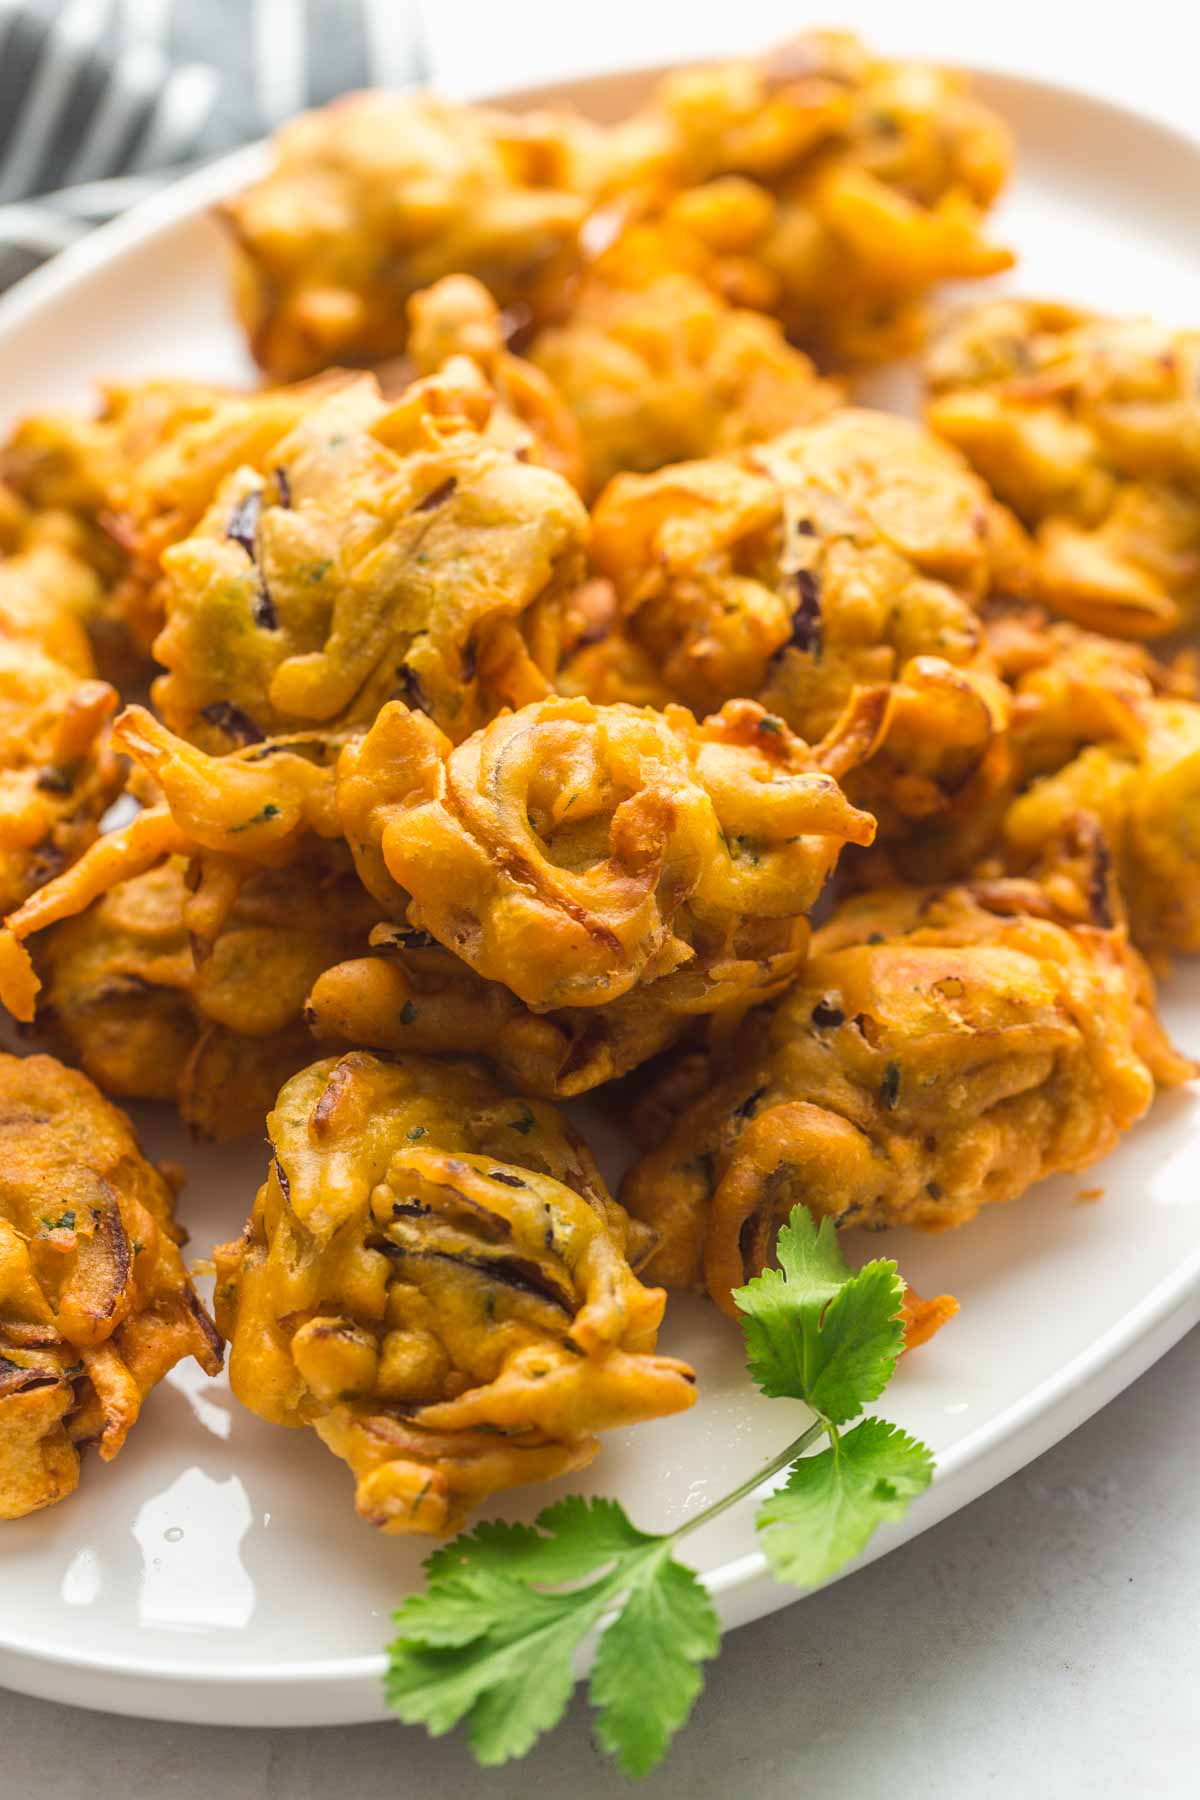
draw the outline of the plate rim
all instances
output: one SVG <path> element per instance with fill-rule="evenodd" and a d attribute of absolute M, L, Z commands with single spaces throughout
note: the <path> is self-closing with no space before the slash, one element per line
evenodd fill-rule
<path fill-rule="evenodd" d="M 1200 1241 L 1191 1254 L 1079 1353 L 999 1415 L 970 1433 L 937 1459 L 932 1488 L 899 1525 L 879 1532 L 866 1552 L 831 1579 L 840 1580 L 921 1533 L 1011 1475 L 1075 1429 L 1153 1364 L 1200 1320 Z M 134 1680 L 163 1698 L 162 1718 L 182 1718 L 169 1699 L 192 1685 L 207 1695 L 222 1685 L 247 1690 L 335 1688 L 349 1701 L 356 1690 L 375 1704 L 353 1716 L 378 1718 L 386 1652 L 292 1663 L 273 1660 L 255 1664 L 177 1663 L 29 1643 L 0 1621 L 0 1679 L 20 1691 L 43 1692 L 24 1685 L 17 1657 L 41 1670 L 69 1669 L 121 1684 Z M 167 185 L 31 272 L 0 297 L 0 353 L 9 335 L 108 266 L 204 213 L 263 169 L 270 141 L 263 139 L 237 149 Z M 1045 79 L 1009 66 L 959 64 L 979 94 L 1003 109 L 1003 96 L 1014 91 L 1043 102 L 1064 99 L 1156 136 L 1192 160 L 1200 158 L 1200 134 L 1082 83 Z M 723 1625 L 728 1630 L 804 1599 L 806 1593 L 773 1582 L 762 1551 L 753 1550 L 703 1575 L 706 1587 L 717 1600 L 765 1588 L 771 1603 L 753 1606 Z M 665 63 L 569 74 L 529 87 L 455 97 L 504 105 L 534 105 L 579 98 L 622 80 L 651 80 L 678 65 Z M 102 1700 L 71 1694 L 70 1703 L 146 1716 L 146 1695 L 107 1694 Z M 984 1486 L 955 1495 L 970 1468 L 989 1459 L 1000 1464 Z M 311 1719 L 276 1717 L 273 1724 L 311 1725 Z"/>

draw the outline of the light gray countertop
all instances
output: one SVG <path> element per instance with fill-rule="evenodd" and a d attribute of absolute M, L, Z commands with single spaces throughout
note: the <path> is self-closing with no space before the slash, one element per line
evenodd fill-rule
<path fill-rule="evenodd" d="M 1200 1433 L 1200 1329 L 1103 1411 L 1027 1469 L 939 1526 L 840 1584 L 729 1636 L 694 1717 L 665 1765 L 636 1791 L 647 1795 L 777 1800 L 805 1791 L 833 1800 L 919 1794 L 922 1800 L 970 1800 L 992 1794 L 1046 1800 L 1195 1795 L 1200 1753 L 1196 1620 L 1200 1615 Z M 531 1791 L 578 1800 L 632 1790 L 591 1746 L 584 1704 L 526 1761 L 498 1771 L 477 1772 L 456 1740 L 433 1742 L 399 1726 L 273 1731 L 177 1726 L 107 1717 L 0 1692 L 0 1794 L 7 1800 L 93 1800 L 118 1793 L 125 1800 L 396 1800 L 440 1791 L 464 1800 L 523 1800 Z"/>

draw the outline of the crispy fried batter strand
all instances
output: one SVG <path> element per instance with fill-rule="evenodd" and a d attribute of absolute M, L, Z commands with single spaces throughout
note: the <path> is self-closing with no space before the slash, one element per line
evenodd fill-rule
<path fill-rule="evenodd" d="M 39 984 L 24 942 L 63 920 L 74 918 L 111 890 L 142 875 L 175 854 L 195 859 L 197 886 L 189 898 L 184 921 L 189 935 L 208 944 L 226 920 L 242 884 L 257 869 L 283 869 L 305 855 L 321 871 L 347 866 L 336 805 L 333 760 L 339 741 L 318 734 L 273 740 L 216 758 L 173 736 L 144 708 L 130 707 L 117 720 L 112 737 L 154 780 L 164 800 L 92 844 L 79 861 L 8 915 L 0 935 L 0 1000 L 20 1021 L 32 1020 Z"/>
<path fill-rule="evenodd" d="M 669 1285 L 702 1286 L 728 1311 L 730 1290 L 769 1262 L 776 1230 L 796 1200 L 844 1225 L 945 1227 L 966 1222 L 985 1204 L 1014 1198 L 1047 1173 L 1085 1168 L 1105 1154 L 1149 1106 L 1155 1086 L 1186 1079 L 1193 1067 L 1172 1053 L 1153 1023 L 1148 975 L 1117 926 L 1061 920 L 1036 882 L 1011 882 L 941 889 L 893 889 L 849 899 L 817 935 L 803 974 L 765 1022 L 754 1014 L 713 1087 L 682 1108 L 667 1138 L 635 1165 L 622 1191 L 626 1205 L 661 1234 L 649 1271 Z"/>
<path fill-rule="evenodd" d="M 752 702 L 733 702 L 702 724 L 677 706 L 661 713 L 563 698 L 502 716 L 456 749 L 427 718 L 398 704 L 386 708 L 366 737 L 346 747 L 339 766 L 338 791 L 344 826 L 366 884 L 386 903 L 396 884 L 413 897 L 407 915 L 488 980 L 501 981 L 535 1009 L 604 1005 L 644 983 L 676 1011 L 700 1013 L 776 989 L 800 965 L 807 937 L 806 917 L 846 841 L 870 842 L 873 824 L 850 805 L 817 756 Z"/>
<path fill-rule="evenodd" d="M 929 423 L 963 452 L 1036 534 L 1034 591 L 1052 609 L 1100 630 L 1131 638 L 1156 638 L 1200 618 L 1200 333 L 1171 331 L 1143 320 L 1111 321 L 1052 303 L 1003 298 L 952 319 L 928 355 Z"/>
<path fill-rule="evenodd" d="M 178 1253 L 171 1188 L 142 1154 L 128 1120 L 102 1098 L 87 1079 L 44 1056 L 22 1058 L 0 1055 L 0 1518 L 15 1518 L 63 1498 L 78 1485 L 80 1448 L 96 1442 L 105 1461 L 116 1456 L 149 1390 L 184 1356 L 193 1354 L 210 1375 L 221 1367 L 221 1342 L 191 1286 Z"/>
<path fill-rule="evenodd" d="M 685 1364 L 652 1353 L 665 1295 L 641 1285 L 629 1268 L 646 1243 L 608 1194 L 587 1150 L 545 1103 L 512 1100 L 470 1063 L 407 1057 L 388 1062 L 360 1053 L 315 1064 L 288 1083 L 268 1121 L 274 1159 L 243 1238 L 217 1249 L 219 1317 L 230 1338 L 233 1391 L 253 1410 L 276 1423 L 311 1426 L 356 1475 L 358 1512 L 386 1531 L 451 1533 L 490 1493 L 582 1467 L 596 1454 L 598 1432 L 686 1409 L 694 1398 L 693 1376 Z"/>

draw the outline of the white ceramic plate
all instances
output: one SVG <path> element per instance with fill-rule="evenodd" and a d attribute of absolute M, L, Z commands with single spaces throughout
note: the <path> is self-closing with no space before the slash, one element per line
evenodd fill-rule
<path fill-rule="evenodd" d="M 133 1714 L 213 1723 L 316 1724 L 380 1717 L 380 1679 L 391 1608 L 418 1577 L 420 1547 L 377 1536 L 353 1514 L 349 1473 L 310 1435 L 262 1424 L 189 1363 L 163 1384 L 115 1466 L 89 1461 L 79 1493 L 61 1507 L 0 1529 L 0 1682 L 41 1696 Z M 975 1498 L 1069 1431 L 1126 1385 L 1200 1318 L 1200 1101 L 1176 1093 L 1093 1176 L 1051 1182 L 960 1232 L 932 1238 L 897 1232 L 885 1244 L 921 1292 L 955 1291 L 963 1313 L 931 1346 L 906 1360 L 886 1399 L 886 1412 L 936 1450 L 938 1480 L 899 1528 L 878 1534 L 874 1556 Z M 1019 79 L 980 76 L 980 93 L 1011 121 L 1020 146 L 1019 178 L 995 226 L 1021 252 L 1021 286 L 1119 311 L 1152 311 L 1177 323 L 1200 321 L 1200 249 L 1194 229 L 1200 145 L 1103 102 Z M 252 375 L 228 313 L 220 240 L 205 208 L 254 173 L 262 153 L 251 149 L 179 185 L 33 277 L 0 307 L 0 405 L 6 414 L 87 402 L 95 378 L 163 373 L 246 380 Z M 664 1344 L 699 1368 L 701 1400 L 691 1414 L 611 1437 L 589 1474 L 506 1502 L 508 1516 L 527 1518 L 564 1486 L 617 1495 L 643 1527 L 660 1528 L 704 1504 L 784 1444 L 797 1424 L 786 1406 L 757 1398 L 742 1368 L 738 1333 L 700 1300 L 672 1301 Z M 182 1209 L 197 1254 L 239 1229 L 262 1173 L 262 1148 L 191 1146 L 171 1119 L 146 1108 L 139 1117 L 150 1153 L 181 1157 L 191 1169 Z M 751 1620 L 795 1598 L 765 1577 L 747 1503 L 692 1539 L 688 1549 L 707 1572 L 727 1626 Z M 1169 987 L 1167 1016 L 1185 1047 L 1200 1048 L 1200 970 L 1184 970 Z M 627 103 L 645 77 L 610 77 L 560 90 L 601 116 Z M 1101 1184 L 1103 1200 L 1080 1205 L 1080 1189 Z"/>

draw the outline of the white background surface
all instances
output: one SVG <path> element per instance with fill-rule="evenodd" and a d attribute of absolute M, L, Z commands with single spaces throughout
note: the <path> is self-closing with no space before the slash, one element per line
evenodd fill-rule
<path fill-rule="evenodd" d="M 985 1499 L 841 1586 L 731 1637 L 694 1721 L 665 1768 L 643 1788 L 649 1794 L 874 1796 L 897 1792 L 970 1800 L 977 1795 L 1194 1794 L 1200 1738 L 1195 1620 L 1200 1592 L 1200 1442 L 1194 1424 L 1200 1392 L 1200 1333 L 1193 1336 L 1089 1425 Z M 604 0 L 594 7 L 532 0 L 430 0 L 430 41 L 445 87 L 498 88 L 582 70 L 761 42 L 808 20 L 853 23 L 884 46 L 1039 73 L 1127 99 L 1185 126 L 1199 116 L 1194 35 L 1179 41 L 1185 9 L 1150 0 L 1128 9 L 1007 3 L 1001 11 L 922 3 L 825 5 L 815 11 L 759 0 L 719 8 L 692 0 Z M 224 1800 L 302 1800 L 449 1791 L 468 1800 L 542 1792 L 587 1797 L 623 1787 L 590 1748 L 583 1709 L 527 1763 L 487 1776 L 473 1771 L 456 1744 L 435 1745 L 389 1727 L 305 1733 L 212 1731 L 111 1720 L 0 1694 L 0 1794 L 62 1800 L 118 1792 L 135 1800 L 220 1794 Z"/>

